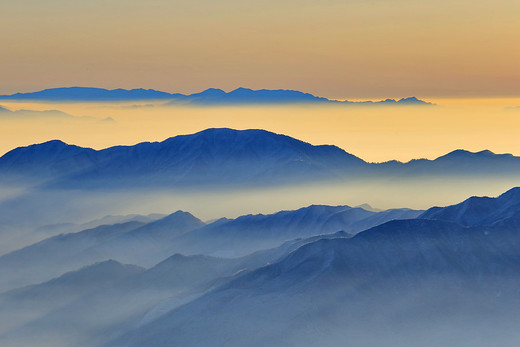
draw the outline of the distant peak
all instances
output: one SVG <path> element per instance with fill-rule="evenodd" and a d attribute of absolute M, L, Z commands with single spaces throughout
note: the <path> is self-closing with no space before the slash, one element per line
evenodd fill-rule
<path fill-rule="evenodd" d="M 402 98 L 396 102 L 402 104 L 414 104 L 429 105 L 433 105 L 432 103 L 424 101 L 419 99 L 414 96 L 410 96 L 412 97 Z"/>
<path fill-rule="evenodd" d="M 474 153 L 477 155 L 486 156 L 490 156 L 495 155 L 495 153 L 491 151 L 486 149 L 487 150 L 483 150 L 479 152 Z"/>
<path fill-rule="evenodd" d="M 480 158 L 504 158 L 509 157 L 513 158 L 513 154 L 497 154 L 489 150 L 482 150 L 477 152 L 473 152 L 466 150 L 461 149 L 457 149 L 443 156 L 439 157 L 435 160 L 451 159 Z"/>
<path fill-rule="evenodd" d="M 254 90 L 248 88 L 240 87 L 236 89 L 231 92 L 253 92 Z"/>
<path fill-rule="evenodd" d="M 177 210 L 179 211 L 174 212 L 169 215 L 163 218 L 176 217 L 182 217 L 187 216 L 195 218 L 191 213 L 181 210 Z"/>
<path fill-rule="evenodd" d="M 489 150 L 484 150 L 477 152 L 473 152 L 466 150 L 462 149 L 458 149 L 448 153 L 446 156 L 455 156 L 474 155 L 494 155 L 494 153 Z"/>
<path fill-rule="evenodd" d="M 354 207 L 359 208 L 364 209 L 364 210 L 372 212 L 379 212 L 383 211 L 381 209 L 377 209 L 373 207 L 367 203 L 363 203 L 365 204 L 362 204 Z"/>
<path fill-rule="evenodd" d="M 177 211 L 162 218 L 152 223 L 159 224 L 166 223 L 170 223 L 187 222 L 202 223 L 198 218 L 191 214 L 191 213 L 180 210 Z"/>
<path fill-rule="evenodd" d="M 18 147 L 5 154 L 7 155 L 21 152 L 30 153 L 28 152 L 37 153 L 41 152 L 46 153 L 53 153 L 73 151 L 85 150 L 89 150 L 94 151 L 89 148 L 80 147 L 75 145 L 70 145 L 60 140 L 54 139 L 55 140 L 50 140 L 42 143 L 29 145 L 22 147 Z"/>
<path fill-rule="evenodd" d="M 198 94 L 226 94 L 226 92 L 224 90 L 216 88 L 209 88 L 200 93 Z"/>
<path fill-rule="evenodd" d="M 457 149 L 450 152 L 443 156 L 443 157 L 450 156 L 459 156 L 473 154 L 472 152 L 462 149 Z"/>
<path fill-rule="evenodd" d="M 54 147 L 58 146 L 62 147 L 69 146 L 68 144 L 62 141 L 57 139 L 53 139 L 39 144 L 31 145 L 34 146 L 44 146 L 48 147 L 52 146 Z"/>

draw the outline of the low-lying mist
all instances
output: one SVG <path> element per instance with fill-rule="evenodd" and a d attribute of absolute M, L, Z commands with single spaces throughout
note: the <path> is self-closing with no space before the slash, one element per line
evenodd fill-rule
<path fill-rule="evenodd" d="M 356 206 L 368 204 L 377 209 L 404 208 L 425 209 L 434 206 L 444 206 L 458 202 L 469 196 L 495 196 L 515 186 L 520 186 L 520 177 L 508 177 L 482 176 L 468 178 L 464 177 L 434 177 L 424 176 L 419 178 L 350 180 L 331 182 L 317 182 L 305 184 L 226 189 L 210 188 L 204 190 L 194 189 L 153 188 L 85 191 L 81 190 L 47 190 L 41 189 L 23 190 L 20 195 L 2 199 L 0 203 L 0 222 L 4 231 L 0 235 L 2 242 L 0 254 L 43 239 L 56 233 L 52 227 L 41 229 L 42 226 L 66 223 L 84 223 L 109 215 L 146 214 L 155 213 L 168 214 L 178 210 L 188 211 L 203 220 L 208 221 L 224 217 L 231 218 L 246 214 L 273 213 L 282 210 L 291 210 L 315 204 Z M 58 228 L 59 232 L 63 232 L 63 228 Z"/>

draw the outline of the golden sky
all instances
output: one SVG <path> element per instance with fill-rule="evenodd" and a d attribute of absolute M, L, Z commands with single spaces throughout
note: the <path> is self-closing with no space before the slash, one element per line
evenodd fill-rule
<path fill-rule="evenodd" d="M 180 1 L 172 0 L 15 0 L 0 3 L 0 94 L 6 94 L 75 85 L 109 88 L 150 88 L 172 92 L 190 93 L 213 87 L 231 90 L 241 86 L 256 89 L 296 89 L 331 98 L 358 99 L 415 96 L 424 98 L 441 97 L 504 97 L 520 95 L 520 1 L 516 0 L 324 0 L 320 1 L 296 0 L 281 1 L 205 0 Z"/>

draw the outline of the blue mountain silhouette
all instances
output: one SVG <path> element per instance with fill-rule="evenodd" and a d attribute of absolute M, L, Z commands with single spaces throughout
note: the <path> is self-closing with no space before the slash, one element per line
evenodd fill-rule
<path fill-rule="evenodd" d="M 472 152 L 458 150 L 433 160 L 420 159 L 404 163 L 394 161 L 383 163 L 368 163 L 336 146 L 326 145 L 317 146 L 286 136 L 262 130 L 237 130 L 222 128 L 205 130 L 194 134 L 176 136 L 161 142 L 147 142 L 129 146 L 118 146 L 97 150 L 70 145 L 58 140 L 17 148 L 0 157 L 0 178 L 18 178 L 69 186 L 152 185 L 242 185 L 296 183 L 300 181 L 380 177 L 399 177 L 429 175 L 487 175 L 510 176 L 520 173 L 520 158 L 507 154 L 494 154 L 490 151 Z"/>
<path fill-rule="evenodd" d="M 94 102 L 154 100 L 169 100 L 168 104 L 173 105 L 182 104 L 205 105 L 230 105 L 253 104 L 283 104 L 304 103 L 364 105 L 432 105 L 415 97 L 403 98 L 399 100 L 389 99 L 375 102 L 371 101 L 359 102 L 333 100 L 294 90 L 270 90 L 266 89 L 256 90 L 244 88 L 239 88 L 227 93 L 220 89 L 211 88 L 201 92 L 188 95 L 177 93 L 170 93 L 149 89 L 119 89 L 109 90 L 101 88 L 77 87 L 50 88 L 41 91 L 26 93 L 18 93 L 10 95 L 0 95 L 0 100 L 37 100 L 71 102 Z"/>

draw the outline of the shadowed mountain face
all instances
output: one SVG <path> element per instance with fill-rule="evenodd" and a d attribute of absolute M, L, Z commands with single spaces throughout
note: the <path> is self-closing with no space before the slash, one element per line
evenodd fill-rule
<path fill-rule="evenodd" d="M 290 137 L 261 130 L 208 129 L 195 134 L 177 136 L 158 143 L 142 143 L 132 146 L 117 146 L 98 151 L 66 144 L 57 140 L 12 150 L 0 158 L 0 177 L 4 180 L 27 180 L 32 183 L 45 183 L 46 188 L 87 188 L 91 189 L 145 187 L 209 188 L 214 187 L 252 187 L 260 185 L 295 184 L 305 182 L 315 182 L 362 179 L 443 176 L 478 175 L 512 176 L 520 173 L 520 158 L 509 155 L 497 155 L 487 151 L 475 153 L 458 150 L 432 161 L 423 159 L 406 163 L 392 162 L 377 164 L 369 164 L 337 147 L 328 145 L 314 146 Z"/>
<path fill-rule="evenodd" d="M 486 333 L 495 332 L 476 345 L 489 345 L 495 339 L 501 340 L 508 329 L 507 321 L 520 309 L 517 301 L 520 258 L 514 254 L 500 249 L 495 246 L 511 240 L 509 236 L 498 234 L 490 236 L 481 232 L 445 222 L 419 220 L 406 222 L 392 222 L 360 234 L 352 239 L 321 240 L 304 246 L 280 262 L 239 277 L 228 284 L 140 328 L 110 345 L 133 346 L 150 344 L 158 346 L 177 345 L 221 345 L 229 343 L 258 347 L 268 342 L 278 345 L 321 345 L 325 339 L 335 346 L 343 339 L 382 346 L 386 343 L 410 343 L 431 346 L 447 340 L 442 332 L 425 329 L 439 321 L 458 333 L 455 337 L 462 340 L 478 337 L 472 329 L 485 317 L 494 323 L 488 323 Z M 371 342 L 371 335 L 375 329 L 380 335 Z M 196 331 L 205 331 L 205 336 L 197 338 Z M 497 327 L 496 320 L 505 327 Z M 220 317 L 217 320 L 205 317 Z"/>
<path fill-rule="evenodd" d="M 2 176 L 13 177 L 25 177 L 37 179 L 53 177 L 57 177 L 86 169 L 92 165 L 96 151 L 92 149 L 70 145 L 58 140 L 54 140 L 40 144 L 17 148 L 7 153 L 0 158 L 0 171 Z"/>
<path fill-rule="evenodd" d="M 378 281 L 392 278 L 407 281 L 419 280 L 422 276 L 439 275 L 455 275 L 465 279 L 475 279 L 478 275 L 490 276 L 519 275 L 520 271 L 517 267 L 520 260 L 520 256 L 510 252 L 509 248 L 497 249 L 497 244 L 503 244 L 506 240 L 516 249 L 520 244 L 520 236 L 507 231 L 477 227 L 469 228 L 451 222 L 419 219 L 392 221 L 360 233 L 350 239 L 320 240 L 302 247 L 280 262 L 244 276 L 229 284 L 229 288 L 251 288 L 261 291 L 267 288 L 276 289 L 282 283 L 288 288 L 300 288 L 338 279 L 361 278 L 365 281 Z M 261 277 L 261 283 L 257 282 Z"/>
<path fill-rule="evenodd" d="M 419 218 L 435 219 L 454 222 L 467 226 L 480 226 L 505 225 L 520 221 L 520 188 L 514 188 L 496 198 L 482 197 L 472 197 L 459 204 L 446 207 L 434 207 L 424 212 Z"/>
<path fill-rule="evenodd" d="M 146 270 L 135 265 L 126 265 L 110 260 L 101 263 L 97 263 L 63 275 L 47 282 L 31 286 L 24 287 L 0 294 L 0 305 L 4 312 L 12 312 L 9 316 L 5 314 L 0 315 L 0 335 L 18 326 L 23 326 L 42 315 L 68 305 L 95 292 L 110 292 L 112 288 L 122 281 L 138 276 Z M 33 340 L 32 344 L 39 344 Z M 69 321 L 73 319 L 70 315 Z"/>
<path fill-rule="evenodd" d="M 352 208 L 348 206 L 334 206 L 314 205 L 293 211 L 283 211 L 268 215 L 246 215 L 232 220 L 222 219 L 199 229 L 194 230 L 183 235 L 177 241 L 183 246 L 176 250 L 196 254 L 198 253 L 230 257 L 243 256 L 257 250 L 271 248 L 289 240 L 342 231 L 353 234 L 379 224 L 395 219 L 407 219 L 416 217 L 422 212 L 408 209 L 397 209 L 378 212 L 373 212 L 358 208 Z"/>
<path fill-rule="evenodd" d="M 0 257 L 0 291 L 47 280 L 68 271 L 97 262 L 113 259 L 123 262 L 150 266 L 155 264 L 172 254 L 171 250 L 174 246 L 175 238 L 182 234 L 201 227 L 205 224 L 187 212 L 178 211 L 166 217 L 150 223 L 146 223 L 135 221 L 112 225 L 105 225 L 75 233 L 63 234 L 48 238 L 42 241 Z"/>
<path fill-rule="evenodd" d="M 177 93 L 172 94 L 151 89 L 134 89 L 130 90 L 120 89 L 110 90 L 99 88 L 72 87 L 68 88 L 55 88 L 29 93 L 18 93 L 11 95 L 1 95 L 0 100 L 33 100 L 83 102 L 158 100 L 172 100 L 167 104 L 174 105 L 184 104 L 201 105 L 245 105 L 296 104 L 300 103 L 311 104 L 325 104 L 384 105 L 432 105 L 415 97 L 403 98 L 399 100 L 389 99 L 381 101 L 354 102 L 348 101 L 343 102 L 315 96 L 311 94 L 292 90 L 253 90 L 245 88 L 239 88 L 230 92 L 226 92 L 219 89 L 211 88 L 199 93 L 188 95 Z"/>
<path fill-rule="evenodd" d="M 517 187 L 496 198 L 472 198 L 457 205 L 446 207 L 446 218 L 438 208 L 425 211 L 423 217 L 437 212 L 438 219 L 394 219 L 416 217 L 421 211 L 395 210 L 377 212 L 343 206 L 315 205 L 293 211 L 284 211 L 270 215 L 247 215 L 231 220 L 222 219 L 206 226 L 190 214 L 180 211 L 152 222 L 131 222 L 113 226 L 106 226 L 50 239 L 0 258 L 0 269 L 21 272 L 37 263 L 41 265 L 35 274 L 59 266 L 79 261 L 98 261 L 84 256 L 105 254 L 110 260 L 115 253 L 129 260 L 162 256 L 161 260 L 147 270 L 110 261 L 99 263 L 40 284 L 14 290 L 0 295 L 0 305 L 16 313 L 0 333 L 0 342 L 29 345 L 46 340 L 49 345 L 166 346 L 220 346 L 229 345 L 252 346 L 343 346 L 347 340 L 352 345 L 386 346 L 391 345 L 436 346 L 441 345 L 514 346 L 519 337 L 513 325 L 520 311 L 520 227 L 510 222 L 520 210 L 520 195 Z M 190 249 L 192 241 L 214 246 L 213 251 L 224 247 L 237 248 L 239 253 L 250 243 L 257 244 L 262 238 L 287 241 L 277 247 L 258 251 L 239 258 L 226 259 L 202 255 L 187 256 L 175 253 L 175 248 Z M 30 307 L 33 297 L 49 299 Z M 353 235 L 342 231 L 326 233 L 338 229 L 359 233 Z M 52 298 L 51 293 L 62 293 L 59 298 Z M 22 264 L 21 268 L 13 268 L 13 264 Z"/>
<path fill-rule="evenodd" d="M 228 281 L 235 273 L 249 271 L 279 260 L 292 250 L 315 240 L 349 237 L 345 232 L 338 232 L 333 234 L 316 236 L 311 238 L 294 240 L 276 248 L 260 251 L 243 258 L 228 259 L 197 255 L 189 256 L 174 254 L 146 271 L 138 267 L 120 264 L 111 260 L 68 273 L 47 282 L 18 289 L 0 295 L 0 306 L 5 303 L 3 311 L 16 310 L 15 317 L 11 316 L 8 324 L 0 325 L 0 343 L 10 342 L 20 345 L 29 345 L 43 339 L 49 344 L 58 345 L 71 345 L 81 343 L 94 346 L 111 339 L 124 331 L 154 320 L 172 309 L 192 300 L 211 288 Z M 53 297 L 52 293 L 60 293 L 60 297 Z M 9 318 L 0 314 L 0 320 Z M 64 343 L 64 336 L 68 342 Z M 83 312 L 79 315 L 74 313 Z"/>
<path fill-rule="evenodd" d="M 67 271 L 96 262 L 112 259 L 125 263 L 152 266 L 174 253 L 180 252 L 191 255 L 201 254 L 234 257 L 244 256 L 255 251 L 275 247 L 293 239 L 332 233 L 342 230 L 352 233 L 395 219 L 414 218 L 423 211 L 403 209 L 374 212 L 346 206 L 311 206 L 294 211 L 285 211 L 271 215 L 250 215 L 231 220 L 223 219 L 207 225 L 189 213 L 181 211 L 148 223 L 133 221 L 111 225 L 104 225 L 78 232 L 58 235 L 0 257 L 0 291 L 49 279 Z"/>
<path fill-rule="evenodd" d="M 343 345 L 347 340 L 353 345 L 373 345 L 377 346 L 400 345 L 433 346 L 446 344 L 484 346 L 502 345 L 513 346 L 518 342 L 519 335 L 511 330 L 511 320 L 520 313 L 520 235 L 517 230 L 499 224 L 467 227 L 448 221 L 425 219 L 391 221 L 362 232 L 351 238 L 322 239 L 305 244 L 278 262 L 238 276 L 209 293 L 113 341 L 109 346 L 226 345 L 260 346 L 264 345 L 299 346 Z M 520 200 L 514 189 L 494 200 L 498 221 L 506 219 Z M 466 208 L 468 201 L 455 206 L 461 209 L 458 217 L 471 221 L 473 210 Z M 204 336 L 196 335 L 203 330 Z"/>
<path fill-rule="evenodd" d="M 227 281 L 236 272 L 250 270 L 278 260 L 292 250 L 317 239 L 348 237 L 344 232 L 334 234 L 317 236 L 312 238 L 294 240 L 276 248 L 257 252 L 244 258 L 226 259 L 199 255 L 189 256 L 174 254 L 148 270 L 130 265 L 123 265 L 112 260 L 98 263 L 64 275 L 46 282 L 13 290 L 0 295 L 0 306 L 4 308 L 4 312 L 15 311 L 12 315 L 0 314 L 0 343 L 10 342 L 19 345 L 31 345 L 43 340 L 52 345 L 73 345 L 79 342 L 93 346 L 117 336 L 120 332 L 152 321 L 172 309 L 192 300 L 201 295 L 210 288 Z"/>
<path fill-rule="evenodd" d="M 44 283 L 25 287 L 4 293 L 0 297 L 0 299 L 4 305 L 14 302 L 23 302 L 29 305 L 38 305 L 47 306 L 62 305 L 72 301 L 86 294 L 85 293 L 112 285 L 125 278 L 138 275 L 146 269 L 132 265 L 124 265 L 112 260 L 108 260 L 82 268 L 76 271 L 70 272 Z"/>
<path fill-rule="evenodd" d="M 315 146 L 289 137 L 260 130 L 251 130 L 239 131 L 228 129 L 209 129 L 192 135 L 177 136 L 159 143 L 143 143 L 132 146 L 118 146 L 99 151 L 65 144 L 59 141 L 52 141 L 37 145 L 14 149 L 0 158 L 0 172 L 4 176 L 36 177 L 54 181 L 53 186 L 62 187 L 139 185 L 183 185 L 238 184 L 287 181 L 292 180 L 330 178 L 362 167 L 366 164 L 360 159 L 334 146 Z"/>

